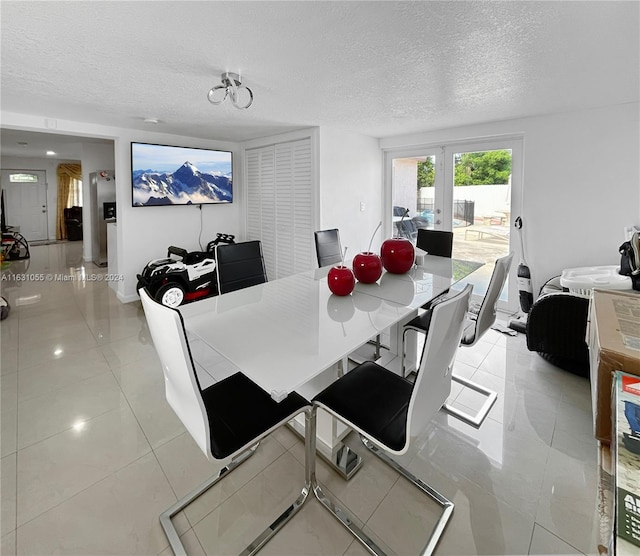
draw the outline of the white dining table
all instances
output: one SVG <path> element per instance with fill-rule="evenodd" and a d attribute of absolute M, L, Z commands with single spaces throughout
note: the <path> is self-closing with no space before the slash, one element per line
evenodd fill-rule
<path fill-rule="evenodd" d="M 338 376 L 340 366 L 352 352 L 387 329 L 392 329 L 390 351 L 398 353 L 402 324 L 415 316 L 417 309 L 467 276 L 483 264 L 427 255 L 422 266 L 414 266 L 408 274 L 397 275 L 384 272 L 380 280 L 373 284 L 357 283 L 352 295 L 341 297 L 331 294 L 327 284 L 328 267 L 312 270 L 181 306 L 180 310 L 189 336 L 200 341 L 243 373 L 279 402 L 294 390 L 309 400 Z M 330 460 L 349 458 L 350 454 L 338 452 L 343 448 L 339 442 L 345 433 L 332 422 L 323 426 L 319 418 L 318 431 L 318 449 Z"/>
<path fill-rule="evenodd" d="M 314 280 L 311 275 L 302 273 L 185 305 L 180 308 L 187 332 L 197 337 L 230 361 L 278 402 L 327 369 L 384 329 L 393 325 L 411 310 L 407 307 L 392 301 L 375 299 L 375 308 L 371 304 L 372 296 L 358 292 L 341 298 L 330 293 L 326 280 Z"/>

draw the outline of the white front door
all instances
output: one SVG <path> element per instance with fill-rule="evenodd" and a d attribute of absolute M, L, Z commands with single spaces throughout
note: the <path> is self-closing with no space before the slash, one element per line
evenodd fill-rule
<path fill-rule="evenodd" d="M 46 175 L 45 171 L 23 170 L 2 170 L 1 183 L 5 198 L 5 217 L 6 225 L 18 228 L 21 234 L 29 241 L 48 240 L 47 190 Z"/>

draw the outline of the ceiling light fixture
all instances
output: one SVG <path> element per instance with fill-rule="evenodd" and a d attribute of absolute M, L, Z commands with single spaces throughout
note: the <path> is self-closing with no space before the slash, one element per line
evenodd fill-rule
<path fill-rule="evenodd" d="M 47 155 L 51 156 L 56 154 L 57 153 L 51 150 L 47 150 L 49 151 L 46 151 L 46 155 Z"/>
<path fill-rule="evenodd" d="M 144 118 L 143 122 L 145 123 L 152 124 L 159 124 L 159 120 L 156 118 Z"/>
<path fill-rule="evenodd" d="M 241 76 L 235 73 L 226 72 L 221 75 L 221 85 L 214 86 L 208 93 L 208 99 L 212 104 L 217 105 L 221 104 L 229 96 L 233 105 L 239 109 L 246 109 L 251 106 L 253 99 L 253 92 L 247 87 L 241 85 Z M 249 95 L 249 99 L 247 103 L 243 105 L 240 104 L 240 89 L 245 89 Z M 224 91 L 224 95 L 220 98 L 220 91 Z"/>

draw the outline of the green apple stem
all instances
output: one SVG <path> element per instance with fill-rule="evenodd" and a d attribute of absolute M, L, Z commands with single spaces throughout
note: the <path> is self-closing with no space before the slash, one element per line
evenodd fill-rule
<path fill-rule="evenodd" d="M 368 252 L 371 252 L 371 248 L 373 240 L 377 232 L 380 228 L 382 224 L 382 221 L 380 221 L 373 234 L 368 248 Z"/>

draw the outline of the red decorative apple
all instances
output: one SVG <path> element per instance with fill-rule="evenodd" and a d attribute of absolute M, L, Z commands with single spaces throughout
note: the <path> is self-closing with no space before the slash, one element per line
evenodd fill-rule
<path fill-rule="evenodd" d="M 382 274 L 382 263 L 380 257 L 371 251 L 358 253 L 353 260 L 353 272 L 357 280 L 363 283 L 368 284 L 376 282 Z"/>
<path fill-rule="evenodd" d="M 355 280 L 353 272 L 347 267 L 343 265 L 340 265 L 330 268 L 327 279 L 329 288 L 332 293 L 339 296 L 345 296 L 350 294 L 353 290 L 355 286 Z"/>
<path fill-rule="evenodd" d="M 381 260 L 384 267 L 388 272 L 395 274 L 403 274 L 409 271 L 412 267 L 415 261 L 415 252 L 413 244 L 408 239 L 399 237 L 394 237 L 383 242 L 381 248 Z"/>
<path fill-rule="evenodd" d="M 376 228 L 373 234 L 367 251 L 359 253 L 354 257 L 352 265 L 355 276 L 358 281 L 365 284 L 371 284 L 376 282 L 382 274 L 382 263 L 379 257 L 373 252 L 371 248 L 375 235 L 382 225 L 381 221 Z"/>

